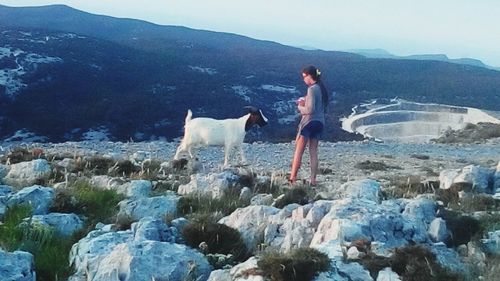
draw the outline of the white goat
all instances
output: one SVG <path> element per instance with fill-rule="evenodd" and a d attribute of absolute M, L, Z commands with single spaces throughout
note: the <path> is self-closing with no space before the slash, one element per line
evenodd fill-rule
<path fill-rule="evenodd" d="M 203 146 L 224 146 L 225 153 L 224 166 L 228 166 L 229 156 L 231 150 L 235 148 L 239 149 L 242 163 L 246 161 L 242 145 L 246 133 L 252 126 L 257 125 L 261 127 L 267 125 L 268 119 L 263 115 L 262 111 L 254 107 L 246 107 L 251 112 L 237 119 L 228 119 L 220 120 L 209 118 L 196 118 L 192 119 L 192 113 L 189 109 L 185 121 L 185 129 L 184 136 L 173 159 L 177 160 L 181 152 L 187 151 L 192 159 L 193 157 L 192 148 Z"/>

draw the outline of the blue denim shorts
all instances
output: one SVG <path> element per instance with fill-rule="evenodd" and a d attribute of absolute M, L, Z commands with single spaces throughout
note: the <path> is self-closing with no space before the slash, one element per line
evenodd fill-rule
<path fill-rule="evenodd" d="M 323 129 L 323 125 L 320 121 L 316 121 L 314 120 L 310 122 L 300 131 L 300 135 L 301 135 L 306 138 L 313 139 L 319 139 L 322 137 Z"/>

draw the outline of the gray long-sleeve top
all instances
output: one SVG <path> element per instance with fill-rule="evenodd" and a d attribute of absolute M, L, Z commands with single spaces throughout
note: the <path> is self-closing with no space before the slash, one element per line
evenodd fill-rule
<path fill-rule="evenodd" d="M 299 132 L 310 122 L 315 120 L 321 122 L 324 126 L 325 120 L 325 114 L 323 105 L 322 100 L 322 95 L 320 86 L 318 84 L 314 84 L 309 86 L 305 98 L 305 106 L 298 105 L 298 109 L 302 117 L 298 128 Z"/>

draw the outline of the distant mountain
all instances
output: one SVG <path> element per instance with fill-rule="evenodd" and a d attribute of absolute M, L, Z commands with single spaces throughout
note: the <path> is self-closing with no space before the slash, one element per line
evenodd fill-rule
<path fill-rule="evenodd" d="M 77 140 L 99 136 L 115 140 L 143 140 L 181 137 L 186 110 L 192 109 L 195 117 L 234 118 L 245 114 L 243 107 L 249 105 L 260 107 L 272 122 L 268 127 L 251 131 L 248 140 L 289 141 L 295 137 L 297 116 L 294 100 L 306 92 L 300 73 L 301 68 L 309 64 L 315 64 L 321 68 L 332 99 L 325 138 L 329 140 L 353 139 L 353 135 L 341 130 L 338 118 L 349 114 L 353 105 L 370 99 L 399 97 L 416 102 L 431 102 L 476 107 L 491 110 L 500 110 L 500 72 L 469 65 L 452 64 L 447 62 L 393 59 L 374 59 L 351 53 L 303 49 L 226 33 L 197 30 L 176 26 L 161 26 L 142 21 L 94 15 L 60 5 L 23 8 L 0 7 L 0 139 L 15 135 L 14 140 L 29 136 L 35 139 L 39 136 L 51 141 Z"/>
<path fill-rule="evenodd" d="M 380 58 L 399 59 L 422 60 L 430 60 L 447 62 L 459 64 L 469 65 L 481 67 L 494 70 L 500 71 L 500 67 L 495 67 L 484 64 L 481 60 L 470 58 L 449 59 L 447 55 L 443 54 L 426 54 L 403 56 L 397 56 L 392 54 L 385 50 L 381 49 L 355 49 L 347 51 L 357 54 L 362 55 L 368 58 Z"/>

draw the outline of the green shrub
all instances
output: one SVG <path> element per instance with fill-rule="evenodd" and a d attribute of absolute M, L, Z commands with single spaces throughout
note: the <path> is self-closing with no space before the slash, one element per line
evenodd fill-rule
<path fill-rule="evenodd" d="M 264 276 L 274 281 L 306 281 L 311 280 L 320 272 L 327 271 L 331 268 L 330 261 L 327 255 L 312 248 L 300 248 L 292 250 L 289 254 L 284 254 L 273 251 L 265 251 L 259 260 L 258 263 L 259 268 L 263 271 Z"/>
<path fill-rule="evenodd" d="M 215 254 L 223 254 L 225 255 L 230 254 L 234 256 L 235 260 L 242 261 L 249 256 L 246 255 L 247 249 L 238 231 L 223 224 L 216 223 L 214 217 L 209 215 L 201 215 L 192 219 L 190 223 L 185 226 L 182 231 L 182 234 L 187 244 L 194 248 L 198 248 L 201 242 L 206 242 L 206 248 L 202 249 L 206 255 L 208 253 Z"/>
<path fill-rule="evenodd" d="M 485 233 L 493 231 L 500 230 L 500 213 L 493 213 L 491 214 L 486 214 L 482 216 L 479 218 L 479 222 L 481 229 L 482 233 Z"/>
<path fill-rule="evenodd" d="M 0 248 L 4 249 L 7 251 L 14 251 L 20 248 L 23 236 L 22 230 L 19 226 L 23 219 L 31 216 L 33 210 L 31 206 L 26 204 L 27 205 L 15 205 L 7 208 L 3 218 L 3 222 L 0 226 Z"/>
<path fill-rule="evenodd" d="M 362 170 L 379 171 L 385 171 L 389 169 L 401 169 L 400 167 L 392 166 L 386 164 L 382 162 L 366 160 L 367 161 L 360 162 L 355 165 L 355 167 Z"/>
<path fill-rule="evenodd" d="M 116 163 L 116 161 L 110 158 L 99 156 L 95 156 L 87 159 L 81 159 L 76 162 L 75 170 L 74 168 L 73 172 L 82 172 L 86 174 L 101 175 L 106 175 L 112 166 L 113 167 Z"/>
<path fill-rule="evenodd" d="M 118 210 L 117 203 L 124 199 L 123 195 L 118 194 L 113 190 L 102 189 L 92 186 L 87 181 L 77 181 L 65 189 L 60 189 L 56 190 L 54 202 L 49 210 L 52 212 L 75 213 L 85 217 L 87 226 L 92 227 L 98 222 L 108 223 L 112 223 L 115 216 Z"/>
<path fill-rule="evenodd" d="M 203 214 L 220 213 L 225 216 L 230 214 L 238 208 L 248 206 L 250 203 L 240 199 L 238 193 L 237 195 L 235 190 L 234 192 L 228 192 L 220 198 L 212 198 L 208 195 L 190 195 L 181 197 L 177 205 L 177 212 L 182 216 L 184 216 L 196 213 Z"/>
<path fill-rule="evenodd" d="M 447 229 L 451 232 L 451 237 L 446 244 L 451 247 L 454 247 L 459 245 L 468 243 L 470 241 L 477 235 L 481 233 L 481 226 L 479 221 L 473 217 L 462 215 L 459 212 L 447 210 L 440 210 L 439 213 L 440 215 L 446 222 Z"/>
<path fill-rule="evenodd" d="M 311 190 L 311 188 L 303 187 L 295 187 L 297 188 L 292 188 L 285 191 L 284 197 L 276 201 L 275 206 L 275 207 L 279 208 L 283 208 L 285 206 L 289 204 L 296 203 L 302 205 L 308 204 L 310 201 L 312 196 L 310 196 Z"/>
<path fill-rule="evenodd" d="M 55 235 L 53 229 L 44 225 L 34 224 L 29 221 L 26 223 L 21 223 L 23 219 L 31 216 L 32 208 L 28 205 L 17 205 L 8 208 L 4 218 L 4 222 L 0 227 L 0 246 L 7 251 L 14 251 L 19 250 L 29 252 L 34 255 L 35 265 L 35 270 L 37 274 L 37 280 L 54 280 L 63 279 L 69 276 L 71 270 L 68 261 L 68 256 L 71 246 L 77 241 L 77 237 L 60 237 Z"/>
<path fill-rule="evenodd" d="M 426 246 L 420 245 L 414 245 L 412 246 L 407 246 L 395 249 L 395 253 L 391 258 L 391 269 L 395 272 L 404 280 L 413 281 L 422 281 L 459 280 L 457 276 L 448 273 L 438 264 L 435 255 Z"/>

